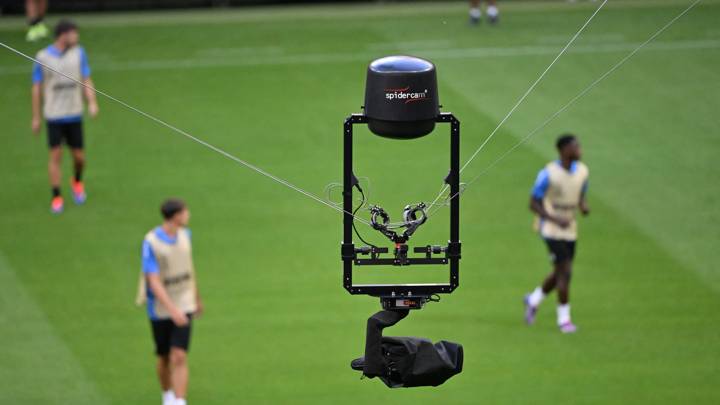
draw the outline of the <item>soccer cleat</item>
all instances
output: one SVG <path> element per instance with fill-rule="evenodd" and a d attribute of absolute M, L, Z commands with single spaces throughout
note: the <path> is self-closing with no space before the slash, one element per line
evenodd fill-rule
<path fill-rule="evenodd" d="M 84 188 L 84 183 L 81 181 L 75 181 L 73 178 L 71 181 L 71 186 L 74 200 L 76 204 L 80 205 L 85 203 L 87 197 Z"/>
<path fill-rule="evenodd" d="M 563 334 L 567 334 L 574 333 L 577 331 L 577 327 L 571 322 L 569 321 L 559 325 L 560 330 Z"/>
<path fill-rule="evenodd" d="M 26 41 L 33 42 L 38 41 L 48 36 L 49 31 L 47 27 L 44 23 L 38 23 L 31 26 L 28 30 L 26 37 Z"/>
<path fill-rule="evenodd" d="M 55 214 L 59 214 L 63 212 L 64 204 L 63 198 L 60 196 L 56 196 L 58 197 L 54 197 L 51 201 L 51 213 Z"/>
<path fill-rule="evenodd" d="M 43 22 L 39 22 L 39 23 L 34 26 L 36 26 L 38 31 L 41 38 L 45 38 L 48 37 L 49 33 L 49 29 L 48 28 Z"/>
<path fill-rule="evenodd" d="M 526 294 L 524 298 L 525 312 L 525 320 L 526 324 L 530 325 L 534 324 L 537 311 L 538 307 L 536 306 L 531 305 L 529 301 L 530 294 Z"/>

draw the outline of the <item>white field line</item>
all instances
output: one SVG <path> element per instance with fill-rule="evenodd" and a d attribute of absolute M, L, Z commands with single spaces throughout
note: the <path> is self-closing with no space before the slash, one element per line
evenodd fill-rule
<path fill-rule="evenodd" d="M 324 53 L 293 55 L 267 55 L 247 56 L 240 58 L 213 56 L 219 49 L 215 48 L 207 57 L 197 57 L 181 59 L 143 60 L 124 62 L 101 61 L 95 64 L 91 63 L 95 71 L 126 71 L 171 70 L 220 67 L 243 67 L 316 64 L 354 62 L 362 61 L 366 62 L 382 55 L 375 52 L 353 53 Z M 475 59 L 555 55 L 557 51 L 557 46 L 528 45 L 524 46 L 443 49 L 407 50 L 403 53 L 434 59 Z M 720 49 L 720 39 L 706 39 L 704 40 L 682 40 L 659 42 L 646 46 L 642 51 L 665 51 L 715 49 Z M 640 44 L 632 42 L 613 43 L 578 45 L 568 50 L 568 54 L 596 54 L 622 52 L 628 52 Z M 0 75 L 30 74 L 30 66 L 13 65 L 15 66 L 0 66 Z"/>

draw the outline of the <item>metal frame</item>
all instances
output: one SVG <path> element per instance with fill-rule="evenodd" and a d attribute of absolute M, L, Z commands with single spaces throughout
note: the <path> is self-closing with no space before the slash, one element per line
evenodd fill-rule
<path fill-rule="evenodd" d="M 343 174 L 343 242 L 341 248 L 341 255 L 343 263 L 343 286 L 350 294 L 383 297 L 428 297 L 435 294 L 450 293 L 459 286 L 459 261 L 461 257 L 461 244 L 459 238 L 459 229 L 460 123 L 452 113 L 441 113 L 436 118 L 436 123 L 450 123 L 450 171 L 445 181 L 450 187 L 450 195 L 454 196 L 450 201 L 450 237 L 446 246 L 427 246 L 414 248 L 413 253 L 424 253 L 424 257 L 410 257 L 396 254 L 401 245 L 396 246 L 395 258 L 380 258 L 378 254 L 389 253 L 387 248 L 372 248 L 368 247 L 356 248 L 353 242 L 353 189 L 355 178 L 353 171 L 353 125 L 367 124 L 368 118 L 362 114 L 353 114 L 345 119 L 343 149 L 344 153 Z M 450 268 L 448 283 L 432 284 L 353 284 L 353 266 L 385 265 L 405 266 L 406 265 L 449 264 Z M 370 255 L 370 258 L 359 258 L 358 255 Z M 432 257 L 443 253 L 443 257 Z"/>

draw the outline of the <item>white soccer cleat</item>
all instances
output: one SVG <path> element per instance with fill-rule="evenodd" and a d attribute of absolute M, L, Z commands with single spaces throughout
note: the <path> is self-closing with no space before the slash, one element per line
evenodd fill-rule
<path fill-rule="evenodd" d="M 560 331 L 564 334 L 569 334 L 577 332 L 577 327 L 571 322 L 566 322 L 560 325 L 559 324 Z"/>

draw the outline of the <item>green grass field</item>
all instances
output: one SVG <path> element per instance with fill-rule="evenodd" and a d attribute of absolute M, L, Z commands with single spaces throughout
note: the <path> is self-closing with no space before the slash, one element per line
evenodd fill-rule
<path fill-rule="evenodd" d="M 149 327 L 144 310 L 133 307 L 142 235 L 159 222 L 158 205 L 165 196 L 181 196 L 191 204 L 195 259 L 207 314 L 196 322 L 191 353 L 191 404 L 480 403 L 720 403 L 720 170 L 716 159 L 720 149 L 720 1 L 706 0 L 564 114 L 471 187 L 463 196 L 461 286 L 455 293 L 415 313 L 388 333 L 457 341 L 465 345 L 465 372 L 437 388 L 388 390 L 379 380 L 361 380 L 348 363 L 363 351 L 365 319 L 380 307 L 374 298 L 350 295 L 341 288 L 341 215 L 245 169 L 101 97 L 99 118 L 86 122 L 89 202 L 83 207 L 68 206 L 59 218 L 49 215 L 45 138 L 30 135 L 30 64 L 0 48 L 0 123 L 0 396 L 1 404 L 159 404 Z M 342 120 L 362 105 L 365 68 L 371 59 L 397 52 L 431 58 L 438 68 L 441 103 L 462 120 L 464 160 L 477 147 L 599 3 L 506 3 L 499 26 L 468 27 L 465 3 L 284 7 L 205 12 L 86 14 L 76 16 L 97 87 L 319 195 L 328 183 L 340 180 Z M 562 130 L 580 134 L 591 175 L 591 217 L 581 220 L 581 237 L 572 288 L 573 316 L 581 331 L 565 337 L 555 327 L 553 299 L 544 303 L 536 327 L 523 325 L 521 299 L 549 270 L 544 246 L 532 231 L 526 196 L 538 170 L 554 156 L 553 141 Z M 689 4 L 690 0 L 611 1 L 463 175 L 472 177 Z M 356 174 L 371 179 L 370 198 L 397 216 L 405 204 L 434 197 L 447 170 L 447 129 L 442 128 L 417 142 L 396 142 L 357 131 Z M 33 55 L 41 46 L 25 43 L 21 18 L 0 18 L 0 40 Z M 438 270 L 410 269 L 361 272 L 362 281 L 438 279 Z M 416 244 L 436 242 L 446 239 L 447 217 L 439 214 L 417 233 Z M 383 239 L 364 228 L 364 235 L 380 243 Z"/>

